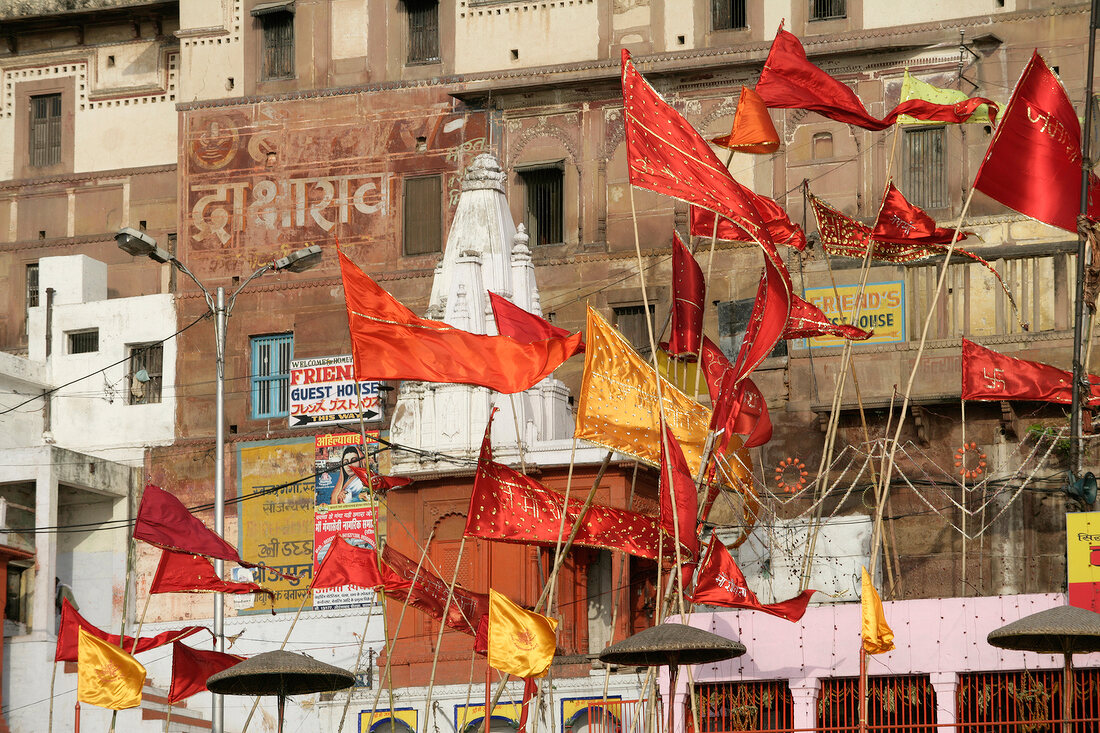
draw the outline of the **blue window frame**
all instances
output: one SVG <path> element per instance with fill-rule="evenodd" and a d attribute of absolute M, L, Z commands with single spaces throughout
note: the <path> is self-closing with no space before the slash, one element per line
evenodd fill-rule
<path fill-rule="evenodd" d="M 253 419 L 258 419 L 289 416 L 289 381 L 290 363 L 293 357 L 293 333 L 251 337 L 251 415 Z"/>

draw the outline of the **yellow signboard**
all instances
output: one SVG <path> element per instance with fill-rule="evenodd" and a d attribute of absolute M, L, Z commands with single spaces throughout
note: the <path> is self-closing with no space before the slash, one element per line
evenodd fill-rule
<path fill-rule="evenodd" d="M 1067 557 L 1067 574 L 1069 605 L 1100 612 L 1100 512 L 1066 513 Z"/>
<path fill-rule="evenodd" d="M 255 569 L 255 581 L 275 592 L 275 610 L 296 610 L 309 591 L 313 567 L 314 519 L 315 492 L 314 480 L 314 437 L 239 444 L 237 450 L 237 474 L 239 478 L 239 545 L 243 559 L 269 566 Z M 268 568 L 299 577 L 295 581 L 281 578 Z M 266 612 L 268 605 L 258 604 L 254 612 Z M 268 490 L 273 493 L 259 493 Z"/>
<path fill-rule="evenodd" d="M 484 716 L 485 704 L 456 704 L 455 709 L 455 727 L 458 733 L 468 733 L 465 729 L 473 724 L 480 723 Z M 506 719 L 518 726 L 522 711 L 522 702 L 500 702 L 493 707 L 491 716 L 493 719 L 500 718 Z"/>
<path fill-rule="evenodd" d="M 868 344 L 904 342 L 906 338 L 905 307 L 905 292 L 904 281 L 867 283 L 860 299 L 858 323 L 853 324 L 874 334 L 871 338 L 857 343 Z M 805 299 L 822 310 L 832 323 L 846 323 L 855 308 L 859 289 L 858 285 L 847 286 L 806 288 Z M 833 335 L 807 339 L 809 347 L 843 346 L 845 340 Z"/>
<path fill-rule="evenodd" d="M 393 716 L 394 723 L 389 724 L 390 712 L 388 708 L 383 710 L 376 710 L 372 716 L 370 711 L 361 711 L 359 717 L 359 733 L 415 733 L 419 731 L 418 724 L 418 711 L 411 708 L 394 709 Z"/>

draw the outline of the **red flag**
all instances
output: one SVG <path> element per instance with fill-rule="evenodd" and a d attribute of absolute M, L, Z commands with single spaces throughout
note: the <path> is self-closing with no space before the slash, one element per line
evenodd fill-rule
<path fill-rule="evenodd" d="M 409 605 L 417 608 L 437 620 L 444 620 L 444 608 L 446 607 L 446 618 L 444 622 L 448 627 L 475 637 L 475 647 L 478 643 L 477 632 L 481 627 L 482 618 L 487 617 L 489 606 L 488 594 L 474 593 L 456 584 L 454 588 L 450 606 L 446 606 L 449 583 L 445 582 L 422 566 L 417 574 L 417 563 L 387 544 L 383 549 L 383 562 L 391 568 L 396 577 L 407 583 L 407 590 L 386 589 L 394 600 L 404 601 L 406 597 Z"/>
<path fill-rule="evenodd" d="M 783 209 L 774 200 L 745 189 L 745 195 L 750 198 L 763 219 L 765 227 L 773 241 L 803 251 L 807 245 L 806 235 L 800 226 L 793 223 Z M 690 235 L 710 238 L 715 235 L 719 239 L 729 241 L 751 241 L 751 237 L 741 228 L 727 219 L 718 216 L 718 226 L 716 234 L 714 228 L 715 213 L 693 205 L 690 208 Z"/>
<path fill-rule="evenodd" d="M 803 109 L 814 111 L 828 118 L 870 130 L 881 130 L 893 124 L 899 115 L 905 114 L 922 120 L 946 122 L 964 122 L 983 104 L 989 104 L 991 120 L 995 117 L 997 105 L 989 100 L 978 97 L 954 104 L 938 104 L 918 99 L 902 102 L 883 119 L 879 120 L 868 113 L 856 94 L 845 84 L 834 78 L 809 61 L 799 40 L 781 27 L 773 43 L 759 80 L 755 88 L 767 107 Z"/>
<path fill-rule="evenodd" d="M 703 273 L 695 258 L 680 239 L 679 234 L 675 234 L 673 245 L 673 300 L 671 316 L 671 336 L 669 340 L 667 350 L 670 356 L 694 362 L 699 351 L 703 325 L 703 310 L 706 290 Z"/>
<path fill-rule="evenodd" d="M 218 577 L 211 562 L 206 557 L 164 549 L 149 590 L 151 594 L 175 592 L 216 592 L 233 594 L 260 593 L 267 594 L 273 604 L 275 596 L 274 592 L 255 583 L 225 581 Z"/>
<path fill-rule="evenodd" d="M 921 243 L 949 245 L 955 235 L 956 229 L 938 227 L 933 219 L 923 210 L 907 201 L 891 181 L 887 187 L 872 234 L 874 240 L 895 242 L 904 244 L 917 242 Z M 964 240 L 972 233 L 959 231 L 956 241 Z"/>
<path fill-rule="evenodd" d="M 761 611 L 794 622 L 800 621 L 811 597 L 816 591 L 808 588 L 792 599 L 772 604 L 762 604 L 748 586 L 742 573 L 723 543 L 713 538 L 704 564 L 699 573 L 692 598 L 692 603 L 735 608 L 743 608 Z"/>
<path fill-rule="evenodd" d="M 61 616 L 55 650 L 55 661 L 78 662 L 78 639 L 80 629 L 114 646 L 120 646 L 120 636 L 103 631 L 86 620 L 74 609 L 67 599 L 63 599 Z M 167 631 L 153 637 L 140 637 L 135 649 L 133 637 L 127 636 L 121 638 L 122 643 L 121 648 L 129 654 L 137 654 L 187 637 L 202 631 L 214 634 L 208 629 L 201 626 L 190 626 L 177 630 Z"/>
<path fill-rule="evenodd" d="M 487 336 L 464 331 L 442 322 L 419 318 L 379 286 L 340 251 L 339 254 L 357 378 L 365 379 L 419 380 L 430 382 L 468 384 L 486 387 L 502 393 L 522 392 L 540 382 L 577 351 L 581 338 L 579 333 L 565 338 L 557 337 L 525 344 L 504 336 Z"/>
<path fill-rule="evenodd" d="M 698 540 L 696 532 L 698 505 L 698 497 L 696 487 L 686 463 L 682 450 L 668 426 L 664 425 L 664 439 L 661 445 L 660 490 L 660 528 L 671 538 L 675 538 L 678 533 L 680 543 L 686 548 L 688 555 L 684 563 L 692 565 L 698 553 Z"/>
<path fill-rule="evenodd" d="M 174 704 L 194 695 L 207 690 L 206 680 L 211 676 L 244 661 L 245 657 L 220 652 L 194 649 L 178 642 L 173 642 L 172 677 L 168 698 L 169 704 Z"/>
<path fill-rule="evenodd" d="M 513 339 L 521 343 L 527 343 L 554 338 L 567 338 L 571 336 L 570 332 L 553 324 L 544 318 L 529 312 L 496 293 L 489 292 L 490 303 L 499 334 Z M 576 353 L 583 353 L 585 345 L 581 340 Z"/>
<path fill-rule="evenodd" d="M 743 378 L 765 359 L 779 339 L 789 310 L 790 281 L 763 219 L 744 188 L 735 182 L 728 170 L 717 158 L 710 146 L 686 120 L 660 97 L 636 70 L 627 51 L 622 49 L 622 78 L 628 163 L 631 184 L 680 199 L 730 219 L 750 235 L 764 250 L 765 270 L 737 361 L 737 379 Z"/>
<path fill-rule="evenodd" d="M 981 346 L 964 338 L 962 342 L 962 399 L 969 400 L 992 401 L 1008 400 L 1041 401 L 1072 405 L 1072 372 L 1038 362 L 1009 357 Z M 1090 374 L 1089 379 L 1092 386 L 1089 405 L 1100 404 L 1100 377 Z"/>
<path fill-rule="evenodd" d="M 763 101 L 757 93 L 742 85 L 738 101 L 734 120 L 730 134 L 710 139 L 712 144 L 742 153 L 759 154 L 769 154 L 778 150 L 780 142 L 778 134 Z"/>
<path fill-rule="evenodd" d="M 365 486 L 369 486 L 372 491 L 378 493 L 384 493 L 390 489 L 397 488 L 409 485 L 413 483 L 413 479 L 407 477 L 382 475 L 375 472 L 369 472 L 363 467 L 349 465 L 348 467 L 362 482 Z"/>
<path fill-rule="evenodd" d="M 768 239 L 761 216 L 708 144 L 684 118 L 662 99 L 637 71 L 627 50 L 622 49 L 622 79 L 628 164 L 631 184 L 686 201 L 731 219 L 757 239 Z"/>
<path fill-rule="evenodd" d="M 772 437 L 772 425 L 765 401 L 761 392 L 750 378 L 745 378 L 737 384 L 733 367 L 718 346 L 708 338 L 703 337 L 702 366 L 713 406 L 711 430 L 725 429 L 726 436 L 719 448 L 723 450 L 730 434 L 747 435 L 743 445 L 748 448 L 766 444 Z"/>
<path fill-rule="evenodd" d="M 823 335 L 830 335 L 854 341 L 865 340 L 872 336 L 874 332 L 868 332 L 853 325 L 842 323 L 833 323 L 818 307 L 793 294 L 789 318 L 783 334 L 783 339 L 811 338 Z"/>
<path fill-rule="evenodd" d="M 410 585 L 385 564 L 379 569 L 379 557 L 373 548 L 354 546 L 341 536 L 337 535 L 334 539 L 314 575 L 310 589 L 323 589 L 349 585 L 353 585 L 363 588 L 382 588 L 388 592 L 396 592 L 408 589 Z"/>
<path fill-rule="evenodd" d="M 557 546 L 565 497 L 544 487 L 532 478 L 491 460 L 491 452 L 484 441 L 471 496 L 465 531 L 465 536 L 522 544 Z M 658 524 L 654 517 L 594 503 L 588 510 L 573 544 L 580 546 L 620 550 L 635 556 L 653 559 L 658 558 Z M 573 527 L 584 502 L 572 498 L 566 511 L 565 526 Z"/>
<path fill-rule="evenodd" d="M 135 522 L 133 537 L 163 549 L 231 561 L 246 567 L 254 568 L 260 565 L 243 561 L 234 547 L 211 530 L 188 510 L 176 496 L 156 486 L 146 485 Z M 293 578 L 268 567 L 268 570 L 285 577 Z"/>
<path fill-rule="evenodd" d="M 1080 199 L 1082 164 L 1080 123 L 1062 84 L 1036 51 L 1022 74 L 975 179 L 974 187 L 1001 203 L 1023 214 L 1064 230 L 1077 232 L 1076 218 L 1080 211 Z M 1100 217 L 1100 180 L 1090 173 L 1088 216 L 1094 219 Z"/>

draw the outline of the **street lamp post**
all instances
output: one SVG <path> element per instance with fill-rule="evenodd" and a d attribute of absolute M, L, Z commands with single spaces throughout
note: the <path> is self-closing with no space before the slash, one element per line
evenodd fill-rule
<path fill-rule="evenodd" d="M 238 294 L 254 279 L 270 271 L 302 272 L 316 265 L 321 259 L 320 245 L 312 245 L 258 268 L 226 298 L 225 288 L 218 286 L 213 295 L 183 263 L 170 253 L 159 248 L 155 240 L 144 232 L 127 227 L 114 235 L 119 248 L 134 256 L 144 256 L 161 263 L 169 263 L 190 278 L 202 291 L 208 308 L 215 320 L 216 367 L 216 441 L 214 493 L 215 533 L 224 537 L 225 471 L 224 399 L 226 334 L 227 324 Z M 223 593 L 216 593 L 214 602 L 213 625 L 219 651 L 225 652 Z M 212 709 L 212 733 L 221 733 L 224 729 L 224 711 L 223 696 L 214 694 Z M 223 578 L 224 560 L 214 559 L 216 576 Z"/>

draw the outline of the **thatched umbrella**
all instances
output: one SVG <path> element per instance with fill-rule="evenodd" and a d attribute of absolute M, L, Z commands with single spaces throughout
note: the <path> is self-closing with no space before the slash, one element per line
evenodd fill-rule
<path fill-rule="evenodd" d="M 606 664 L 618 664 L 626 666 L 668 666 L 670 679 L 668 714 L 668 731 L 672 731 L 672 711 L 671 699 L 675 689 L 679 664 L 700 664 L 725 660 L 743 655 L 748 650 L 740 642 L 680 623 L 665 623 L 644 630 L 618 643 L 608 647 L 599 654 L 599 659 Z"/>
<path fill-rule="evenodd" d="M 283 727 L 285 700 L 287 696 L 345 689 L 354 685 L 355 679 L 353 674 L 345 670 L 313 659 L 307 656 L 286 651 L 278 650 L 257 655 L 209 677 L 207 681 L 207 689 L 217 694 L 254 695 L 276 695 L 278 699 L 278 732 L 282 733 Z"/>
<path fill-rule="evenodd" d="M 987 640 L 989 644 L 1001 648 L 1064 655 L 1063 680 L 1063 733 L 1070 733 L 1074 689 L 1072 659 L 1073 653 L 1087 653 L 1100 651 L 1100 614 L 1092 611 L 1071 606 L 1060 606 L 1027 616 L 989 633 Z"/>

